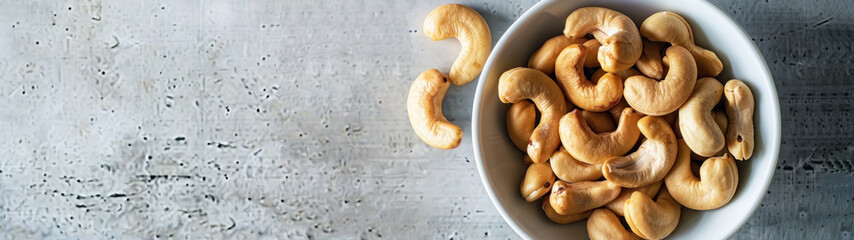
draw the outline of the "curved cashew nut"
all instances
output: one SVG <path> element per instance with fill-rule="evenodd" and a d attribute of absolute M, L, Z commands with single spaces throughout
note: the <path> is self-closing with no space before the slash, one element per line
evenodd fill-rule
<path fill-rule="evenodd" d="M 591 240 L 639 240 L 642 239 L 632 232 L 625 229 L 616 215 L 608 209 L 595 209 L 587 221 L 587 227 L 588 235 Z"/>
<path fill-rule="evenodd" d="M 574 39 L 582 37 L 589 33 L 593 35 L 598 42 L 602 45 L 599 49 L 598 56 L 598 60 L 602 68 L 609 72 L 617 72 L 629 68 L 634 65 L 641 55 L 642 49 L 642 44 L 639 31 L 634 22 L 628 17 L 621 13 L 610 9 L 598 7 L 584 7 L 573 11 L 567 18 L 565 26 L 564 33 L 567 37 Z"/>
<path fill-rule="evenodd" d="M 582 115 L 585 121 L 594 133 L 610 132 L 615 130 L 616 126 L 613 119 L 609 113 L 603 112 L 594 112 L 583 110 Z"/>
<path fill-rule="evenodd" d="M 533 103 L 527 100 L 523 100 L 512 104 L 510 108 L 507 110 L 506 123 L 509 135 L 511 140 L 516 147 L 525 153 L 528 142 L 536 124 L 536 109 Z"/>
<path fill-rule="evenodd" d="M 719 101 L 723 92 L 723 86 L 720 82 L 713 78 L 702 78 L 698 80 L 691 96 L 679 110 L 679 126 L 683 139 L 694 152 L 701 156 L 712 156 L 720 151 L 725 146 L 725 141 L 723 133 L 715 121 L 712 115 L 712 110 Z"/>
<path fill-rule="evenodd" d="M 527 202 L 532 202 L 541 197 L 550 191 L 551 187 L 555 180 L 555 176 L 552 171 L 550 165 L 546 163 L 534 163 L 529 166 L 522 183 L 520 186 L 520 192 Z"/>
<path fill-rule="evenodd" d="M 593 211 L 591 210 L 585 211 L 580 213 L 567 215 L 561 215 L 557 213 L 551 205 L 548 198 L 544 198 L 543 201 L 542 208 L 549 219 L 556 223 L 561 224 L 567 224 L 579 221 L 585 219 L 589 217 Z"/>
<path fill-rule="evenodd" d="M 640 131 L 647 140 L 642 143 L 638 150 L 626 156 L 612 158 L 606 161 L 602 168 L 603 176 L 610 181 L 623 187 L 632 188 L 642 187 L 661 180 L 664 178 L 674 163 L 677 153 L 677 148 L 675 135 L 668 124 L 661 118 L 652 116 L 648 116 L 639 120 L 637 124 Z"/>
<path fill-rule="evenodd" d="M 681 213 L 681 206 L 671 196 L 666 188 L 662 188 L 659 193 L 656 201 L 653 201 L 651 197 L 641 192 L 634 192 L 629 200 L 624 203 L 624 212 L 626 220 L 632 231 L 640 237 L 646 239 L 661 239 L 670 235 L 678 224 Z"/>
<path fill-rule="evenodd" d="M 718 57 L 714 52 L 707 50 L 695 45 L 692 29 L 685 19 L 673 12 L 664 11 L 656 13 L 647 18 L 641 25 L 640 30 L 640 34 L 652 41 L 663 42 L 668 42 L 675 46 L 681 46 L 686 48 L 691 54 L 695 60 L 698 70 L 698 75 L 705 77 L 715 77 L 722 71 L 723 65 Z"/>
<path fill-rule="evenodd" d="M 571 182 L 591 181 L 596 180 L 602 177 L 601 165 L 594 165 L 581 162 L 572 157 L 562 146 L 554 153 L 550 159 L 549 162 L 554 173 L 558 178 L 564 181 Z"/>
<path fill-rule="evenodd" d="M 602 112 L 616 105 L 622 97 L 623 85 L 621 80 L 616 74 L 605 74 L 595 85 L 586 79 L 583 68 L 584 59 L 587 49 L 582 45 L 574 44 L 563 49 L 556 60 L 555 73 L 559 85 L 565 94 L 566 98 L 579 107 L 591 111 Z"/>
<path fill-rule="evenodd" d="M 430 12 L 424 22 L 423 26 L 425 35 L 434 41 L 438 41 L 451 37 L 456 37 L 460 42 L 462 47 L 459 55 L 452 66 L 450 72 L 450 78 L 453 83 L 457 85 L 463 85 L 473 80 L 482 70 L 491 50 L 492 44 L 491 36 L 487 23 L 478 12 L 466 6 L 458 4 L 446 4 L 439 7 Z"/>
<path fill-rule="evenodd" d="M 683 141 L 679 141 L 679 155 L 676 163 L 671 171 L 665 179 L 665 183 L 674 199 L 684 206 L 688 208 L 699 210 L 706 210 L 715 209 L 723 206 L 729 202 L 733 197 L 737 188 L 738 182 L 738 172 L 737 167 L 732 157 L 727 154 L 721 157 L 714 157 L 706 159 L 700 168 L 700 176 L 698 179 L 692 172 L 691 166 L 690 151 L 691 151 Z"/>
<path fill-rule="evenodd" d="M 586 68 L 597 68 L 601 66 L 597 58 L 599 49 L 602 46 L 597 39 L 591 39 L 586 41 L 581 44 L 588 49 L 590 52 L 586 54 L 583 66 Z M 584 38 L 578 38 L 581 39 L 586 39 Z"/>
<path fill-rule="evenodd" d="M 433 147 L 441 149 L 449 149 L 456 148 L 461 142 L 463 135 L 462 130 L 457 126 L 449 122 L 442 113 L 442 101 L 450 85 L 446 76 L 435 69 L 430 69 L 420 74 L 418 78 L 414 81 L 410 89 L 407 99 L 407 110 L 411 124 L 417 135 L 424 142 Z"/>
<path fill-rule="evenodd" d="M 533 161 L 540 163 L 545 162 L 557 148 L 560 143 L 560 138 L 558 132 L 558 124 L 562 115 L 566 113 L 566 103 L 560 89 L 552 79 L 538 70 L 527 68 L 518 67 L 505 72 L 500 76 L 498 85 L 499 97 L 502 102 L 507 103 L 514 103 L 526 99 L 532 100 L 541 113 L 541 117 L 539 123 L 531 135 L 526 151 Z"/>
<path fill-rule="evenodd" d="M 552 38 L 546 41 L 541 48 L 534 52 L 529 59 L 528 63 L 528 67 L 542 71 L 543 73 L 550 74 L 554 73 L 555 67 L 555 61 L 562 50 L 572 44 L 581 44 L 586 42 L 587 38 L 571 39 L 563 35 L 560 35 Z"/>
<path fill-rule="evenodd" d="M 602 206 L 613 200 L 619 195 L 621 188 L 618 186 L 606 180 L 602 181 L 587 181 L 571 183 L 563 181 L 556 181 L 552 188 L 549 200 L 556 213 L 563 215 L 567 215 L 576 214 Z"/>
<path fill-rule="evenodd" d="M 623 155 L 630 150 L 638 139 L 640 132 L 637 124 L 640 117 L 630 108 L 625 108 L 620 119 L 618 128 L 614 132 L 601 133 L 597 134 L 593 133 L 582 118 L 580 111 L 574 110 L 560 119 L 560 136 L 561 142 L 564 147 L 573 157 L 582 162 L 590 164 L 600 164 L 611 157 Z"/>
<path fill-rule="evenodd" d="M 729 117 L 729 128 L 727 131 L 727 148 L 734 158 L 741 160 L 747 160 L 752 156 L 754 144 L 754 128 L 753 124 L 754 102 L 753 94 L 747 85 L 738 79 L 734 79 L 727 82 L 725 88 L 724 93 L 726 97 L 726 111 Z"/>
<path fill-rule="evenodd" d="M 643 193 L 648 196 L 652 195 L 654 196 L 660 189 L 664 181 L 659 181 L 643 187 L 637 188 L 623 188 L 617 198 L 604 206 L 616 214 L 620 216 L 624 216 L 624 209 L 623 209 L 625 201 L 629 199 L 634 192 L 638 191 Z"/>
<path fill-rule="evenodd" d="M 659 81 L 642 76 L 633 76 L 628 78 L 625 83 L 624 93 L 624 97 L 631 106 L 639 112 L 649 115 L 656 116 L 660 116 L 668 114 L 678 109 L 689 97 L 696 82 L 696 68 L 693 58 L 684 48 L 677 46 L 671 46 L 666 51 L 666 56 L 662 59 L 664 65 L 669 67 L 668 73 L 664 79 Z"/>
<path fill-rule="evenodd" d="M 665 46 L 665 44 L 658 42 L 653 42 L 643 38 L 643 53 L 636 64 L 638 70 L 648 77 L 655 79 L 663 79 L 665 71 L 661 58 L 661 51 Z"/>

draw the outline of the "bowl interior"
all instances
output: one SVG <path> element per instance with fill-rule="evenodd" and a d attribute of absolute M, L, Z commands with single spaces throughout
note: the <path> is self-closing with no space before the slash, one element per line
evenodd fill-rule
<path fill-rule="evenodd" d="M 493 203 L 510 226 L 524 238 L 545 239 L 586 238 L 586 222 L 582 221 L 568 225 L 555 224 L 548 220 L 541 209 L 540 202 L 528 203 L 519 195 L 519 187 L 526 169 L 522 161 L 523 155 L 512 144 L 506 131 L 505 114 L 510 105 L 501 103 L 497 95 L 498 77 L 505 71 L 518 66 L 526 66 L 529 56 L 549 38 L 562 34 L 566 17 L 578 7 L 595 6 L 610 8 L 626 14 L 638 25 L 648 16 L 659 11 L 673 11 L 683 16 L 691 24 L 697 44 L 717 53 L 724 65 L 724 71 L 717 79 L 724 81 L 734 78 L 743 80 L 753 90 L 756 106 L 754 115 L 755 131 L 755 147 L 753 156 L 748 161 L 737 161 L 739 172 L 739 182 L 738 189 L 732 201 L 724 207 L 709 211 L 697 211 L 683 208 L 679 225 L 670 237 L 676 239 L 701 238 L 716 239 L 729 237 L 746 222 L 764 197 L 776 164 L 780 137 L 780 116 L 778 99 L 771 75 L 760 53 L 749 37 L 737 23 L 719 9 L 705 1 L 672 1 L 664 0 L 644 1 L 622 0 L 602 0 L 598 1 L 543 1 L 531 8 L 515 22 L 501 38 L 489 58 L 479 81 L 473 108 L 473 132 L 474 150 L 482 180 Z"/>

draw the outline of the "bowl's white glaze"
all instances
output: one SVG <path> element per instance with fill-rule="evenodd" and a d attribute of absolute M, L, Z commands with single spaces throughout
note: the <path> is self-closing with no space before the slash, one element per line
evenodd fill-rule
<path fill-rule="evenodd" d="M 530 55 L 547 39 L 561 34 L 567 16 L 575 9 L 586 6 L 599 6 L 613 9 L 628 15 L 638 26 L 647 16 L 659 11 L 673 11 L 683 16 L 692 26 L 697 44 L 717 53 L 724 65 L 724 72 L 716 78 L 724 81 L 733 78 L 741 79 L 749 85 L 754 94 L 756 105 L 754 118 L 756 139 L 754 153 L 751 159 L 737 163 L 739 168 L 739 184 L 737 192 L 730 203 L 719 209 L 708 211 L 697 211 L 683 208 L 679 226 L 669 237 L 676 239 L 723 239 L 732 235 L 746 222 L 761 202 L 771 181 L 778 156 L 780 141 L 780 113 L 777 95 L 772 77 L 760 52 L 742 28 L 730 17 L 710 3 L 700 0 L 681 1 L 661 0 L 636 1 L 632 0 L 569 1 L 545 0 L 535 5 L 513 23 L 495 46 L 480 77 L 474 101 L 472 121 L 474 152 L 482 181 L 493 203 L 507 223 L 522 237 L 528 239 L 586 239 L 586 222 L 582 221 L 568 225 L 555 224 L 548 220 L 541 209 L 540 202 L 528 203 L 520 196 L 519 187 L 526 168 L 522 161 L 523 154 L 513 146 L 506 132 L 505 117 L 509 104 L 501 103 L 497 95 L 497 87 L 500 74 L 514 67 L 525 66 Z"/>

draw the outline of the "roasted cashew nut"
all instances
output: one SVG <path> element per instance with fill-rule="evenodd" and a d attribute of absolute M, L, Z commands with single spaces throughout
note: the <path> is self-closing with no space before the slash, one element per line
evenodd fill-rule
<path fill-rule="evenodd" d="M 572 182 L 591 181 L 596 180 L 602 177 L 601 165 L 594 165 L 581 162 L 572 157 L 562 146 L 552 156 L 549 161 L 551 168 L 556 176 L 563 181 Z"/>
<path fill-rule="evenodd" d="M 666 51 L 666 55 L 662 61 L 665 66 L 669 67 L 668 72 L 664 79 L 660 81 L 649 78 L 645 76 L 633 76 L 628 78 L 625 83 L 624 93 L 624 97 L 629 104 L 636 110 L 647 115 L 660 116 L 668 114 L 678 109 L 689 97 L 696 82 L 696 67 L 693 58 L 688 51 L 681 47 L 677 46 L 671 46 Z"/>
<path fill-rule="evenodd" d="M 716 104 L 720 101 L 723 91 L 723 85 L 717 80 L 713 78 L 701 78 L 697 82 L 692 94 L 682 107 L 679 108 L 679 126 L 683 138 L 693 152 L 705 157 L 712 156 L 720 151 L 724 147 L 725 143 L 724 135 L 712 116 L 712 110 Z"/>
<path fill-rule="evenodd" d="M 548 198 L 544 198 L 543 201 L 542 208 L 549 219 L 556 223 L 561 224 L 567 224 L 579 221 L 587 218 L 591 216 L 592 210 L 585 211 L 580 213 L 567 215 L 561 215 L 556 212 L 552 207 Z"/>
<path fill-rule="evenodd" d="M 726 98 L 725 104 L 727 114 L 729 117 L 729 129 L 726 131 L 727 135 L 727 148 L 734 158 L 740 160 L 747 160 L 752 156 L 754 144 L 754 128 L 753 124 L 754 102 L 753 94 L 747 85 L 740 80 L 734 79 L 727 82 L 724 91 Z"/>
<path fill-rule="evenodd" d="M 662 188 L 659 193 L 656 201 L 653 201 L 651 197 L 641 192 L 634 192 L 629 200 L 624 203 L 624 210 L 625 218 L 632 231 L 640 237 L 646 239 L 661 239 L 670 235 L 678 224 L 681 213 L 681 206 L 671 196 L 666 188 Z"/>
<path fill-rule="evenodd" d="M 599 68 L 600 64 L 597 58 L 599 49 L 602 46 L 597 39 L 591 39 L 583 42 L 582 44 L 589 52 L 585 55 L 584 64 L 583 64 L 585 68 Z M 581 39 L 586 39 L 584 38 L 578 38 Z"/>
<path fill-rule="evenodd" d="M 624 209 L 623 209 L 625 201 L 629 199 L 634 192 L 638 191 L 643 193 L 648 196 L 652 195 L 654 196 L 660 189 L 664 181 L 659 181 L 643 187 L 637 188 L 623 188 L 617 198 L 604 206 L 616 214 L 620 216 L 624 216 Z"/>
<path fill-rule="evenodd" d="M 632 232 L 624 228 L 619 219 L 614 213 L 607 209 L 596 209 L 589 217 L 587 224 L 588 237 L 592 240 L 639 240 L 642 239 Z"/>
<path fill-rule="evenodd" d="M 616 72 L 627 69 L 634 65 L 641 55 L 642 49 L 642 43 L 638 29 L 633 21 L 628 17 L 621 13 L 610 9 L 598 7 L 584 7 L 573 11 L 567 18 L 565 26 L 564 33 L 567 37 L 574 39 L 580 38 L 588 34 L 592 34 L 598 42 L 602 45 L 599 49 L 597 58 L 602 68 L 609 72 Z"/>
<path fill-rule="evenodd" d="M 599 79 L 598 83 L 594 84 L 586 79 L 583 68 L 584 59 L 587 49 L 582 45 L 574 44 L 563 49 L 556 60 L 555 73 L 559 85 L 565 94 L 565 97 L 578 107 L 584 109 L 591 111 L 600 112 L 605 111 L 617 104 L 622 97 L 623 85 L 621 80 L 616 74 L 606 74 Z"/>
<path fill-rule="evenodd" d="M 505 103 L 513 103 L 528 99 L 532 100 L 541 114 L 540 121 L 531 135 L 526 151 L 533 161 L 539 163 L 545 162 L 553 153 L 557 148 L 560 143 L 560 137 L 558 133 L 558 129 L 560 117 L 567 112 L 566 104 L 562 92 L 555 82 L 549 77 L 543 73 L 537 70 L 528 68 L 517 67 L 503 73 L 499 78 L 498 93 L 500 100 Z"/>
<path fill-rule="evenodd" d="M 450 78 L 453 83 L 457 85 L 463 85 L 473 80 L 482 70 L 491 50 L 492 44 L 491 36 L 487 23 L 478 12 L 466 6 L 458 4 L 446 4 L 439 7 L 430 12 L 424 22 L 423 26 L 425 35 L 434 41 L 438 41 L 451 37 L 456 37 L 460 42 L 462 47 L 459 55 L 452 66 L 450 72 Z"/>
<path fill-rule="evenodd" d="M 613 183 L 628 188 L 635 188 L 642 187 L 661 180 L 664 178 L 674 163 L 677 153 L 677 147 L 675 135 L 668 124 L 661 118 L 652 116 L 648 116 L 639 120 L 637 124 L 640 131 L 647 140 L 642 143 L 637 151 L 625 156 L 612 158 L 606 161 L 602 168 L 603 176 Z"/>
<path fill-rule="evenodd" d="M 561 215 L 572 215 L 603 206 L 614 199 L 619 195 L 621 188 L 618 186 L 606 180 L 602 181 L 587 181 L 571 183 L 563 181 L 556 181 L 552 188 L 549 198 L 550 204 L 554 208 L 555 212 Z"/>
<path fill-rule="evenodd" d="M 582 115 L 585 121 L 594 133 L 610 132 L 615 130 L 616 126 L 613 119 L 609 113 L 603 112 L 594 112 L 583 110 Z"/>
<path fill-rule="evenodd" d="M 441 149 L 452 149 L 458 147 L 462 140 L 463 134 L 461 128 L 449 122 L 442 113 L 442 101 L 450 85 L 447 76 L 434 69 L 430 69 L 420 74 L 418 78 L 414 81 L 410 89 L 407 99 L 407 110 L 411 124 L 417 135 L 424 142 L 433 147 Z"/>
<path fill-rule="evenodd" d="M 690 149 L 683 141 L 679 141 L 679 155 L 676 163 L 671 171 L 665 179 L 665 183 L 670 192 L 675 200 L 685 207 L 697 210 L 707 210 L 720 208 L 728 203 L 733 197 L 737 188 L 738 182 L 738 172 L 737 167 L 732 157 L 727 154 L 721 157 L 714 157 L 706 159 L 700 168 L 699 178 L 695 177 L 691 168 Z"/>
<path fill-rule="evenodd" d="M 552 38 L 546 41 L 541 48 L 534 52 L 529 59 L 528 63 L 528 67 L 542 71 L 543 73 L 550 74 L 554 73 L 555 67 L 555 62 L 558 56 L 563 49 L 572 44 L 581 44 L 588 40 L 584 38 L 576 39 L 570 39 L 563 35 L 560 35 Z"/>
<path fill-rule="evenodd" d="M 686 48 L 691 54 L 695 60 L 698 71 L 698 76 L 707 77 L 715 77 L 722 71 L 723 65 L 715 53 L 695 45 L 692 29 L 685 19 L 673 12 L 664 11 L 656 13 L 647 18 L 641 25 L 640 30 L 641 35 L 652 41 L 663 42 L 668 42 L 675 46 L 680 46 Z"/>
<path fill-rule="evenodd" d="M 648 77 L 655 79 L 663 79 L 665 71 L 661 56 L 661 52 L 665 45 L 664 43 L 658 42 L 653 42 L 643 38 L 643 53 L 636 64 L 638 70 Z"/>
<path fill-rule="evenodd" d="M 507 112 L 506 121 L 509 136 L 514 145 L 519 149 L 524 152 L 526 151 L 528 142 L 536 124 L 536 110 L 535 106 L 531 101 L 523 100 L 512 104 Z"/>
<path fill-rule="evenodd" d="M 588 127 L 579 110 L 574 110 L 560 119 L 560 137 L 562 145 L 573 157 L 582 162 L 590 164 L 601 164 L 606 160 L 614 156 L 620 156 L 628 152 L 634 145 L 640 135 L 640 131 L 637 124 L 640 117 L 630 108 L 625 108 L 619 121 L 619 125 L 615 131 L 596 134 Z"/>
<path fill-rule="evenodd" d="M 555 180 L 555 177 L 549 164 L 547 163 L 533 163 L 528 167 L 522 183 L 520 186 L 520 191 L 524 199 L 529 202 L 533 202 L 549 192 Z"/>

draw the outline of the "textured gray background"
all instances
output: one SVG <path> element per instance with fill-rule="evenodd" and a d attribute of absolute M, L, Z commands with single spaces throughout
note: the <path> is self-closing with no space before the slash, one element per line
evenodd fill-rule
<path fill-rule="evenodd" d="M 467 132 L 461 147 L 450 151 L 435 150 L 421 143 L 409 127 L 404 100 L 411 81 L 426 68 L 448 69 L 460 46 L 454 41 L 430 42 L 420 30 L 424 16 L 443 1 L 102 1 L 0 1 L 0 193 L 0 239 L 43 238 L 297 238 L 518 239 L 492 206 L 478 178 L 469 136 L 471 103 L 476 83 L 450 89 L 445 102 L 445 114 Z M 756 1 L 712 1 L 742 24 L 762 51 L 774 75 L 783 113 L 783 137 L 779 163 L 771 186 L 759 210 L 734 238 L 851 239 L 854 228 L 854 130 L 851 112 L 854 98 L 854 10 L 851 1 L 762 0 Z M 462 1 L 480 11 L 489 22 L 495 42 L 517 17 L 536 2 L 531 0 L 500 2 Z"/>

